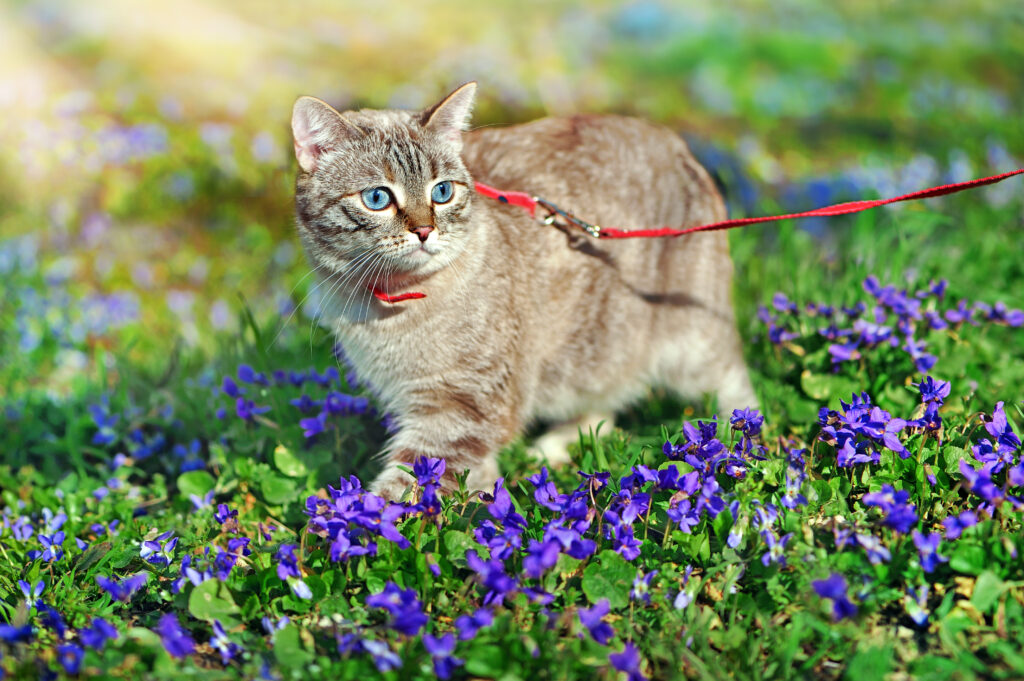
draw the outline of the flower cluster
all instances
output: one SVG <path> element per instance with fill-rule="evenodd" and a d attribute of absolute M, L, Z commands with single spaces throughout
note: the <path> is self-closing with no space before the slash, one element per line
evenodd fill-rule
<path fill-rule="evenodd" d="M 333 427 L 335 417 L 367 414 L 372 413 L 368 398 L 350 395 L 331 389 L 335 384 L 340 385 L 341 377 L 336 367 L 328 367 L 322 374 L 313 369 L 302 371 L 275 370 L 268 375 L 262 372 L 256 372 L 250 365 L 242 364 L 237 369 L 237 380 L 228 374 L 222 377 L 219 392 L 233 401 L 235 414 L 242 422 L 255 423 L 257 417 L 270 411 L 270 407 L 257 405 L 249 396 L 251 391 L 257 395 L 271 387 L 303 388 L 308 382 L 327 392 L 322 399 L 315 399 L 305 392 L 288 402 L 302 414 L 318 411 L 315 416 L 307 416 L 299 419 L 298 423 L 303 430 L 305 437 L 311 438 Z M 228 408 L 222 407 L 217 412 L 218 418 L 227 419 Z"/>
<path fill-rule="evenodd" d="M 967 324 L 976 326 L 983 322 L 1012 327 L 1024 326 L 1024 311 L 1008 309 L 1002 301 L 991 305 L 979 301 L 972 306 L 962 299 L 953 307 L 945 303 L 947 281 L 932 282 L 923 289 L 912 293 L 906 289 L 899 290 L 893 285 L 883 286 L 875 276 L 868 276 L 862 286 L 871 299 L 846 306 L 837 307 L 825 304 L 809 303 L 802 309 L 780 292 L 774 296 L 771 309 L 761 305 L 758 314 L 759 320 L 766 325 L 770 343 L 785 346 L 802 338 L 805 344 L 812 343 L 811 337 L 805 337 L 800 329 L 817 322 L 816 335 L 825 342 L 834 371 L 845 362 L 860 360 L 866 354 L 879 347 L 897 348 L 907 355 L 918 372 L 926 373 L 935 366 L 938 357 L 927 352 L 926 335 L 933 331 L 954 331 Z"/>
<path fill-rule="evenodd" d="M 877 464 L 880 460 L 880 454 L 883 449 L 889 450 L 903 458 L 908 458 L 910 453 L 899 438 L 900 432 L 912 425 L 924 425 L 893 417 L 890 413 L 874 405 L 868 393 L 853 395 L 850 403 L 840 402 L 841 410 L 837 411 L 822 407 L 819 411 L 819 423 L 822 427 L 819 439 L 836 449 L 838 466 L 846 467 L 864 463 Z"/>

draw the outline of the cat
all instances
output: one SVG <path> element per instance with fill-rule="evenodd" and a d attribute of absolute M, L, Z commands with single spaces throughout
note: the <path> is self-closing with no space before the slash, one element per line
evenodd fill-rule
<path fill-rule="evenodd" d="M 519 208 L 477 195 L 473 181 L 543 197 L 578 215 L 607 226 L 639 228 L 691 225 L 725 219 L 725 206 L 713 182 L 676 133 L 640 119 L 606 115 L 554 116 L 515 126 L 467 131 L 477 83 L 467 83 L 422 112 L 391 110 L 337 111 L 319 99 L 302 96 L 294 105 L 292 125 L 298 170 L 295 196 L 298 233 L 308 257 L 328 293 L 336 335 L 356 373 L 373 387 L 398 428 L 382 454 L 384 467 L 369 489 L 387 498 L 399 500 L 414 480 L 399 468 L 421 455 L 445 459 L 444 488 L 453 489 L 456 475 L 468 469 L 468 488 L 487 489 L 499 477 L 495 454 L 537 419 L 563 424 L 537 443 L 561 458 L 568 440 L 645 395 L 651 386 L 662 386 L 689 398 L 714 391 L 722 409 L 756 407 L 731 304 L 732 264 L 724 232 L 709 232 L 677 238 L 600 241 L 545 225 Z M 426 296 L 390 302 L 380 298 L 416 292 Z"/>

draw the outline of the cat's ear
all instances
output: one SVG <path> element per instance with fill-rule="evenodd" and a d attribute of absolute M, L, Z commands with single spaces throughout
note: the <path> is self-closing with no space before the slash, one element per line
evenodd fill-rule
<path fill-rule="evenodd" d="M 306 95 L 298 99 L 294 105 L 291 123 L 293 134 L 295 153 L 300 167 L 307 172 L 313 172 L 317 166 L 317 162 L 321 154 L 337 145 L 341 141 L 359 134 L 359 130 L 345 121 L 335 109 L 321 100 Z"/>
<path fill-rule="evenodd" d="M 461 86 L 435 105 L 425 110 L 421 116 L 421 123 L 424 128 L 437 132 L 440 136 L 460 149 L 462 145 L 461 133 L 468 129 L 477 86 L 476 82 L 470 82 Z"/>

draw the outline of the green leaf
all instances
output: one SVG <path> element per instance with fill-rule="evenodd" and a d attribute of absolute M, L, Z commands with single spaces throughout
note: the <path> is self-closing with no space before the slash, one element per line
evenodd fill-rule
<path fill-rule="evenodd" d="M 467 567 L 465 556 L 467 550 L 475 548 L 478 546 L 472 537 L 466 533 L 456 530 L 448 530 L 443 535 L 443 541 L 446 551 L 447 557 L 450 562 L 458 567 L 463 568 Z"/>
<path fill-rule="evenodd" d="M 240 613 L 240 609 L 234 601 L 230 592 L 224 584 L 214 579 L 209 579 L 193 589 L 189 597 L 188 610 L 194 617 L 210 622 L 217 620 L 226 625 L 234 621 L 234 617 Z"/>
<path fill-rule="evenodd" d="M 713 530 L 720 541 L 724 544 L 727 540 L 728 534 L 734 523 L 734 520 L 731 513 L 728 509 L 724 509 L 716 516 L 712 522 Z"/>
<path fill-rule="evenodd" d="M 852 681 L 860 681 L 866 679 L 885 679 L 892 669 L 893 649 L 892 645 L 874 646 L 861 645 L 851 660 L 843 678 Z"/>
<path fill-rule="evenodd" d="M 605 598 L 609 600 L 612 609 L 625 607 L 628 603 L 628 596 L 633 580 L 636 575 L 636 569 L 619 554 L 611 550 L 604 550 L 596 558 L 584 571 L 581 584 L 582 590 L 592 604 L 596 603 Z"/>
<path fill-rule="evenodd" d="M 180 494 L 187 498 L 193 494 L 201 498 L 214 488 L 216 483 L 213 477 L 205 470 L 188 471 L 180 475 L 177 480 L 177 484 Z"/>
<path fill-rule="evenodd" d="M 302 635 L 304 633 L 308 636 L 308 632 L 302 632 L 293 624 L 288 624 L 275 635 L 274 639 L 273 652 L 279 664 L 291 668 L 303 667 L 313 660 L 313 655 Z"/>
<path fill-rule="evenodd" d="M 858 392 L 861 388 L 861 383 L 845 376 L 832 374 L 818 374 L 812 373 L 808 370 L 804 370 L 801 375 L 800 383 L 803 390 L 808 396 L 821 401 L 836 401 L 840 399 L 849 399 L 852 393 Z"/>
<path fill-rule="evenodd" d="M 288 448 L 282 444 L 278 444 L 273 453 L 274 466 L 286 476 L 294 478 L 302 477 L 308 474 L 309 470 L 305 463 L 299 458 Z"/>
<path fill-rule="evenodd" d="M 984 613 L 992 607 L 1002 593 L 1007 587 L 1002 580 L 992 571 L 986 570 L 980 574 L 976 581 L 970 601 L 978 610 Z"/>
<path fill-rule="evenodd" d="M 261 494 L 266 502 L 271 505 L 281 505 L 298 498 L 298 484 L 295 480 L 272 473 L 265 474 L 260 482 Z"/>
<path fill-rule="evenodd" d="M 952 569 L 965 574 L 980 575 L 988 565 L 989 561 L 988 553 L 981 546 L 960 541 L 957 545 L 950 559 L 950 566 Z"/>
<path fill-rule="evenodd" d="M 473 677 L 493 679 L 501 678 L 509 672 L 508 650 L 505 646 L 491 643 L 482 645 L 478 644 L 471 647 L 465 656 L 465 671 Z"/>
<path fill-rule="evenodd" d="M 817 497 L 818 503 L 823 504 L 828 502 L 832 497 L 832 488 L 829 481 L 821 479 L 818 479 L 810 481 L 810 485 Z"/>
<path fill-rule="evenodd" d="M 960 461 L 966 459 L 970 460 L 967 450 L 953 446 L 943 446 L 942 451 L 945 464 L 945 470 L 947 474 L 952 475 L 961 476 L 959 465 Z"/>

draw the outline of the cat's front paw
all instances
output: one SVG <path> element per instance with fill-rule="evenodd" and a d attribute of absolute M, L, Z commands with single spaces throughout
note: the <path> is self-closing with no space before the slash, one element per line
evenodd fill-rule
<path fill-rule="evenodd" d="M 389 467 L 379 474 L 370 486 L 370 492 L 392 502 L 400 502 L 415 482 L 413 477 L 396 467 Z"/>

